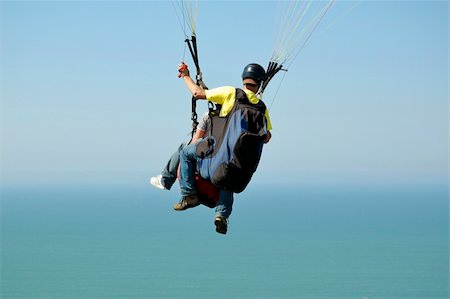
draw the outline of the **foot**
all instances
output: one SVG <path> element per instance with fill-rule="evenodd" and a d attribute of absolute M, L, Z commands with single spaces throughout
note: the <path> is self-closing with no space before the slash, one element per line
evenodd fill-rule
<path fill-rule="evenodd" d="M 173 205 L 174 210 L 181 211 L 198 206 L 200 203 L 200 201 L 196 195 L 195 194 L 193 195 L 183 196 L 183 197 L 180 202 Z"/>
<path fill-rule="evenodd" d="M 151 185 L 152 185 L 157 188 L 159 188 L 157 189 L 167 190 L 164 186 L 161 181 L 162 177 L 162 175 L 157 175 L 156 177 L 152 177 L 150 180 Z"/>
<path fill-rule="evenodd" d="M 228 223 L 227 218 L 226 218 L 222 216 L 216 216 L 215 218 L 216 232 L 223 234 L 226 234 L 227 232 L 227 227 Z"/>

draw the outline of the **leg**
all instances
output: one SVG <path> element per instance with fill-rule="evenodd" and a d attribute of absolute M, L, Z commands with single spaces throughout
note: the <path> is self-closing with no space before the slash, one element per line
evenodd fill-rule
<path fill-rule="evenodd" d="M 220 190 L 219 200 L 216 207 L 215 222 L 216 227 L 216 231 L 219 233 L 226 234 L 227 230 L 228 218 L 232 212 L 232 208 L 234 199 L 233 192 L 226 190 Z"/>
<path fill-rule="evenodd" d="M 169 190 L 170 190 L 177 178 L 177 173 L 180 160 L 180 153 L 182 149 L 186 146 L 187 142 L 183 142 L 173 154 L 161 173 L 161 182 L 164 187 Z"/>
<path fill-rule="evenodd" d="M 186 209 L 194 207 L 200 204 L 200 200 L 197 196 L 197 191 L 195 185 L 195 181 L 194 174 L 196 167 L 198 157 L 196 154 L 196 143 L 185 146 L 180 153 L 180 183 L 182 198 L 180 202 L 175 204 L 173 208 L 178 211 L 186 210 Z"/>
<path fill-rule="evenodd" d="M 234 199 L 233 192 L 226 190 L 220 190 L 219 200 L 217 204 L 215 212 L 216 212 L 215 216 L 221 216 L 227 218 L 229 217 L 232 211 L 232 208 Z"/>
<path fill-rule="evenodd" d="M 197 193 L 197 191 L 195 187 L 195 183 L 194 174 L 198 157 L 196 154 L 196 147 L 197 143 L 196 143 L 185 146 L 180 153 L 180 182 L 181 192 L 183 196 L 193 195 Z"/>

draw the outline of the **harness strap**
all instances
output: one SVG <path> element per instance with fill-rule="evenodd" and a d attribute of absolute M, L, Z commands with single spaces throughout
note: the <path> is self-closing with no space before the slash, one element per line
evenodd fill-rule
<path fill-rule="evenodd" d="M 196 37 L 195 35 L 192 35 L 190 40 L 187 38 L 185 41 L 187 44 L 192 57 L 194 63 L 196 67 L 196 68 L 197 76 L 196 74 L 197 83 L 198 83 L 202 81 L 202 75 L 199 64 Z"/>
<path fill-rule="evenodd" d="M 196 68 L 196 84 L 205 90 L 209 88 L 205 85 L 202 79 L 202 75 L 201 70 L 199 65 L 197 45 L 196 36 L 192 35 L 190 41 L 187 37 L 185 41 L 188 46 L 190 52 Z M 193 95 L 191 102 L 191 109 L 192 115 L 191 113 L 192 127 L 191 138 L 193 137 L 196 131 L 198 123 L 198 116 L 196 110 L 196 100 L 197 100 Z"/>
<path fill-rule="evenodd" d="M 198 120 L 198 116 L 196 110 L 196 98 L 193 96 L 191 100 L 192 114 L 191 113 L 192 127 L 191 137 L 192 139 L 196 131 L 198 123 L 197 118 Z"/>

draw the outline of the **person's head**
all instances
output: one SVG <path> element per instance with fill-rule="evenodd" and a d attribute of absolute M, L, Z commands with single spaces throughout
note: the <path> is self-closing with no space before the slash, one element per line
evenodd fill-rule
<path fill-rule="evenodd" d="M 247 65 L 244 69 L 242 74 L 243 84 L 244 88 L 245 88 L 255 93 L 258 91 L 262 81 L 264 80 L 265 76 L 265 72 L 264 68 L 260 65 L 258 64 L 252 63 Z"/>

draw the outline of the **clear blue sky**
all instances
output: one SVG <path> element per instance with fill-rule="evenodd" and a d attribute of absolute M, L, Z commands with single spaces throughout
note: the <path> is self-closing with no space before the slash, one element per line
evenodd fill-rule
<path fill-rule="evenodd" d="M 158 173 L 177 145 L 186 138 L 190 127 L 190 97 L 175 69 L 184 54 L 184 37 L 171 4 L 167 1 L 78 1 L 72 2 L 2 1 L 0 5 L 1 41 L 1 158 L 2 180 L 4 184 L 50 183 L 146 183 L 149 177 Z M 265 148 L 261 165 L 254 179 L 255 183 L 300 184 L 319 183 L 446 183 L 448 178 L 448 37 L 449 15 L 448 1 L 361 1 L 355 6 L 355 2 L 338 0 L 286 74 L 275 101 L 270 110 L 273 124 L 273 139 Z M 201 63 L 205 81 L 210 88 L 225 85 L 239 86 L 242 67 L 249 62 L 267 63 L 272 51 L 275 25 L 274 2 L 240 1 L 226 2 L 200 1 L 197 30 Z M 264 99 L 269 105 L 281 80 L 280 75 L 269 87 Z M 186 52 L 186 63 L 193 65 Z M 199 112 L 207 106 L 202 103 Z"/>

